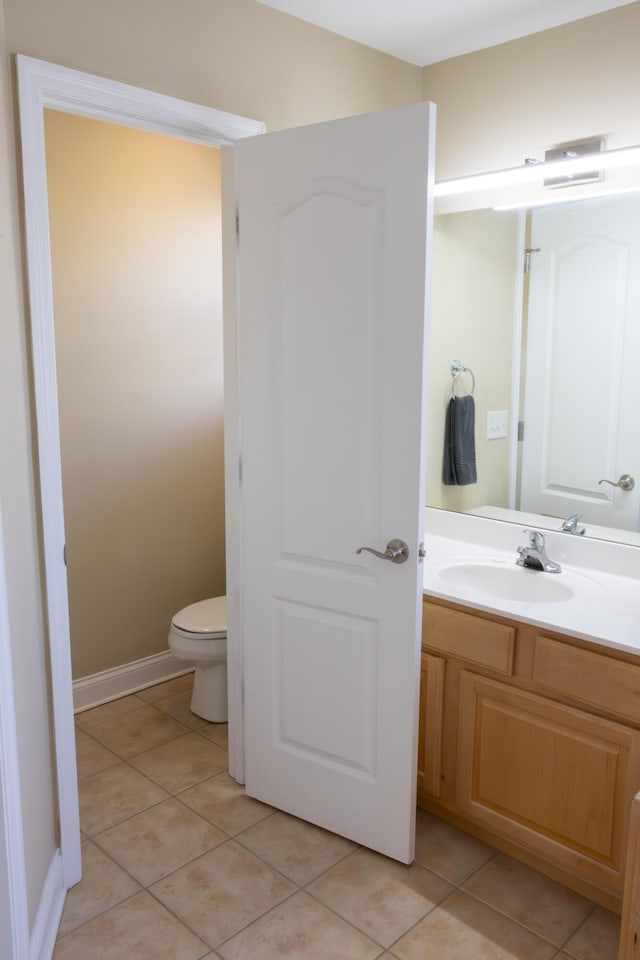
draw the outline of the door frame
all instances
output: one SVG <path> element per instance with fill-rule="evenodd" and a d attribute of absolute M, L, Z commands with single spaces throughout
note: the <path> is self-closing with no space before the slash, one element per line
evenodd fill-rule
<path fill-rule="evenodd" d="M 50 655 L 53 725 L 63 883 L 67 889 L 81 879 L 80 838 L 66 568 L 64 562 L 64 522 L 54 334 L 54 321 L 44 125 L 45 107 L 217 147 L 231 147 L 236 140 L 265 132 L 264 123 L 25 56 L 17 55 L 31 333 L 46 594 Z M 236 595 L 240 563 L 238 530 L 240 509 L 238 473 L 239 441 L 237 426 L 237 377 L 235 363 L 235 195 L 233 191 L 233 150 L 223 150 L 222 185 L 223 250 L 225 254 L 224 283 L 231 295 L 224 311 L 225 459 L 227 563 L 227 590 Z M 235 604 L 231 602 L 228 623 L 229 710 L 231 742 L 230 769 L 240 780 L 243 775 L 242 687 L 241 682 L 242 646 L 238 623 L 234 620 Z"/>
<path fill-rule="evenodd" d="M 3 853 L 0 857 L 1 887 L 9 892 L 7 900 L 0 903 L 0 924 L 7 930 L 12 949 L 11 960 L 30 960 L 31 952 L 25 857 L 23 835 L 22 802 L 13 682 L 12 657 L 5 569 L 2 512 L 0 508 L 0 847 Z"/>

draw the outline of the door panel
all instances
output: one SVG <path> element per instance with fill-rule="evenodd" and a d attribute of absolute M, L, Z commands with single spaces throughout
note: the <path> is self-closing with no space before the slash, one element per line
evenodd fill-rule
<path fill-rule="evenodd" d="M 279 243 L 275 252 L 274 276 L 280 277 L 278 399 L 280 432 L 277 469 L 282 487 L 282 549 L 291 561 L 342 566 L 342 575 L 363 572 L 350 549 L 353 524 L 364 537 L 381 511 L 380 490 L 377 474 L 380 452 L 378 388 L 382 371 L 382 315 L 376 291 L 382 272 L 383 218 L 382 191 L 365 191 L 347 182 L 322 180 L 278 212 Z M 327 500 L 334 505 L 320 525 L 317 518 Z M 311 474 L 315 483 L 306 482 Z"/>
<path fill-rule="evenodd" d="M 246 781 L 248 794 L 409 863 L 413 856 L 422 573 L 418 557 L 424 514 L 425 269 L 430 223 L 431 138 L 432 106 L 421 105 L 273 134 L 237 144 L 236 171 L 239 206 L 239 364 L 242 471 L 243 572 L 241 598 L 245 652 Z M 361 545 L 382 549 L 396 536 L 409 544 L 409 561 L 399 565 L 356 551 Z"/>

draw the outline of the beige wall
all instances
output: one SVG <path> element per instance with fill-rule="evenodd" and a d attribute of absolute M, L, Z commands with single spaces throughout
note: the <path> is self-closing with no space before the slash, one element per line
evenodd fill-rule
<path fill-rule="evenodd" d="M 429 363 L 429 404 L 427 505 L 454 510 L 465 510 L 485 504 L 507 506 L 508 439 L 486 440 L 486 416 L 489 411 L 511 409 L 511 376 L 516 260 L 517 214 L 482 211 L 436 216 L 434 226 L 431 329 Z M 477 484 L 445 487 L 442 482 L 445 413 L 451 394 L 450 366 L 453 360 L 459 360 L 474 371 L 475 380 Z M 471 378 L 462 373 L 456 393 L 461 395 L 471 390 Z"/>
<path fill-rule="evenodd" d="M 166 650 L 171 616 L 188 603 L 225 592 L 221 237 L 220 232 L 220 150 L 53 111 L 45 113 L 57 363 L 70 608 L 73 674 L 76 679 Z"/>
<path fill-rule="evenodd" d="M 603 135 L 611 147 L 640 143 L 640 110 L 637 103 L 640 86 L 640 57 L 637 50 L 640 33 L 640 2 L 514 41 L 433 65 L 423 70 L 423 97 L 437 103 L 438 117 L 436 172 L 439 179 L 523 164 L 525 157 L 543 157 L 545 149 L 556 144 L 590 136 Z"/>
<path fill-rule="evenodd" d="M 16 663 L 16 694 L 23 775 L 29 906 L 33 919 L 55 843 L 48 726 L 45 654 L 35 508 L 36 499 L 29 424 L 29 383 L 19 243 L 16 224 L 18 184 L 14 167 L 15 148 L 11 127 L 11 107 L 4 84 L 13 54 L 22 53 L 265 121 L 271 130 L 415 102 L 421 98 L 421 70 L 308 25 L 249 0 L 82 0 L 4 0 L 6 45 L 1 36 L 3 108 L 0 147 L 0 419 L 1 428 L 0 495 L 7 524 L 6 536 L 12 636 Z"/>
<path fill-rule="evenodd" d="M 264 121 L 269 129 L 283 128 L 420 101 L 421 97 L 421 69 L 342 38 L 250 0 L 114 0 L 55 0 L 5 0 L 7 29 L 11 50 L 70 66 Z"/>

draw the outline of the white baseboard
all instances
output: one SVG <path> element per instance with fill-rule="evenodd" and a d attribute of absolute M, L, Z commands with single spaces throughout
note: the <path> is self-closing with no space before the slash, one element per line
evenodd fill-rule
<path fill-rule="evenodd" d="M 31 947 L 30 954 L 31 960 L 51 960 L 54 949 L 67 891 L 63 884 L 62 861 L 61 853 L 59 849 L 54 853 L 46 878 L 37 912 L 33 930 L 31 936 Z"/>
<path fill-rule="evenodd" d="M 74 712 L 82 711 L 87 709 L 192 671 L 194 667 L 186 665 L 185 661 L 176 659 L 169 650 L 130 663 L 73 681 L 73 690 Z"/>

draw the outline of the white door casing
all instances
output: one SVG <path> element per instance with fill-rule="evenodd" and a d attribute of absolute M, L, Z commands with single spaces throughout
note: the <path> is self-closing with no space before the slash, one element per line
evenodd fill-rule
<path fill-rule="evenodd" d="M 561 517 L 581 512 L 585 522 L 638 531 L 640 515 L 640 402 L 637 371 L 640 349 L 640 197 L 633 195 L 583 201 L 533 210 L 530 246 L 540 250 L 532 254 L 531 265 L 526 361 L 525 423 L 522 462 L 521 510 Z M 632 492 L 597 482 L 602 479 L 616 481 L 625 472 L 634 476 L 637 484 Z"/>
<path fill-rule="evenodd" d="M 20 55 L 17 59 L 22 150 L 31 332 L 40 480 L 53 717 L 63 879 L 65 888 L 77 883 L 81 876 L 79 817 L 77 789 L 66 570 L 63 559 L 64 529 L 55 355 L 43 110 L 47 107 L 215 146 L 229 145 L 242 137 L 259 134 L 265 126 L 260 122 Z M 227 365 L 227 356 L 233 356 L 234 318 L 231 312 L 225 334 L 225 453 L 228 463 L 237 463 L 236 396 L 235 365 Z M 232 608 L 228 625 L 231 711 L 240 718 L 233 735 L 241 728 L 241 682 L 234 670 L 236 649 L 241 662 L 240 642 Z M 227 470 L 227 535 L 233 539 L 238 523 L 237 471 L 231 466 Z M 230 257 L 229 271 L 233 269 L 235 231 L 223 180 L 223 240 Z M 240 559 L 236 549 L 227 550 L 227 580 L 234 584 L 239 578 Z M 242 761 L 241 744 L 236 749 Z"/>
<path fill-rule="evenodd" d="M 424 527 L 425 298 L 434 107 L 419 105 L 253 138 L 235 147 L 239 218 L 239 372 L 242 449 L 243 578 L 241 600 L 245 653 L 246 784 L 249 794 L 405 862 L 413 860 L 422 572 L 417 553 Z M 393 537 L 407 541 L 411 557 L 398 565 L 355 550 L 364 544 L 382 550 Z"/>
<path fill-rule="evenodd" d="M 26 869 L 23 834 L 22 803 L 13 682 L 12 656 L 9 627 L 9 615 L 5 568 L 2 514 L 0 509 L 0 955 L 5 960 L 28 960 L 31 955 Z"/>

